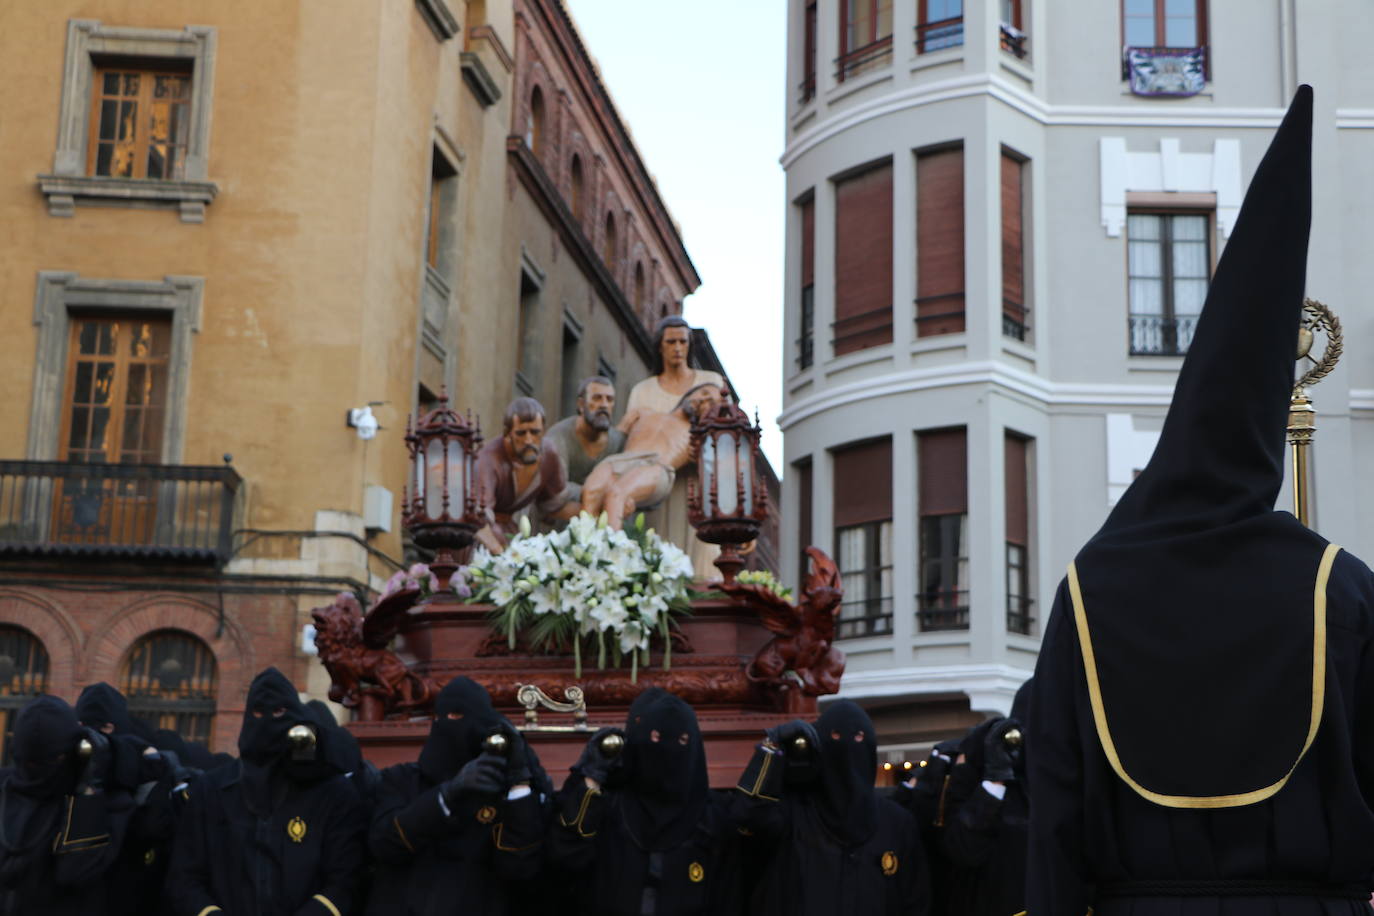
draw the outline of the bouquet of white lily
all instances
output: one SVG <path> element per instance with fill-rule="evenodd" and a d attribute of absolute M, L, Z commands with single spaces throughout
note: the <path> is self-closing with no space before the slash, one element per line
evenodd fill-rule
<path fill-rule="evenodd" d="M 690 612 L 688 586 L 694 574 L 690 558 L 678 547 L 663 540 L 638 517 L 630 531 L 610 529 L 604 513 L 597 519 L 583 512 L 561 531 L 531 536 L 527 518 L 502 554 L 492 555 L 480 547 L 466 571 L 475 588 L 475 601 L 494 604 L 493 627 L 506 634 L 512 650 L 522 632 L 535 650 L 573 648 L 576 676 L 581 677 L 583 642 L 594 644 L 598 667 L 605 668 L 608 655 L 617 666 L 629 655 L 634 681 L 641 659 L 647 665 L 652 634 L 662 637 L 664 668 L 671 666 L 671 617 Z"/>

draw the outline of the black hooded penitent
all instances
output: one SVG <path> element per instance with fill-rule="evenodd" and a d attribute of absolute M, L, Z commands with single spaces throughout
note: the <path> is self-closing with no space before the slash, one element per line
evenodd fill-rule
<path fill-rule="evenodd" d="M 1311 206 L 1312 90 L 1301 87 L 1254 177 L 1210 288 L 1153 457 L 1070 568 L 1069 586 L 1098 737 L 1116 773 L 1142 797 L 1169 807 L 1226 807 L 1256 802 L 1278 790 L 1309 746 L 1321 716 L 1325 655 L 1325 578 L 1336 551 L 1287 512 L 1273 511 L 1283 480 L 1286 421 L 1303 296 Z"/>
<path fill-rule="evenodd" d="M 708 800 L 709 786 L 704 747 L 695 712 L 680 698 L 660 688 L 651 688 L 637 696 L 628 713 L 625 732 L 625 770 L 629 785 L 624 809 L 628 827 L 640 847 L 647 850 L 669 849 L 680 845 L 696 829 Z"/>
<path fill-rule="evenodd" d="M 861 707 L 851 701 L 841 700 L 828 707 L 814 726 L 822 742 L 819 751 L 821 766 L 819 810 L 827 828 L 847 846 L 862 843 L 872 834 L 876 823 L 876 797 L 874 791 L 877 763 L 876 735 L 871 719 Z"/>
<path fill-rule="evenodd" d="M 485 688 L 468 677 L 457 677 L 442 689 L 435 702 L 435 719 L 418 761 L 420 769 L 431 783 L 438 784 L 456 775 L 466 763 L 480 755 L 486 738 L 500 729 L 505 720 L 495 709 Z"/>

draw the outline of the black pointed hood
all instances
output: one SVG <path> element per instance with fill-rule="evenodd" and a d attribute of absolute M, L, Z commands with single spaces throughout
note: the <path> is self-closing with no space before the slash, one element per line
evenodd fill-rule
<path fill-rule="evenodd" d="M 494 708 L 487 690 L 470 677 L 456 677 L 442 689 L 435 701 L 435 715 L 430 733 L 418 759 L 420 769 L 431 783 L 437 784 L 454 776 L 469 761 L 480 755 L 486 738 L 501 728 L 506 719 Z"/>
<path fill-rule="evenodd" d="M 1153 457 L 1070 567 L 1069 594 L 1087 675 L 1099 740 L 1118 775 L 1147 800 L 1175 807 L 1212 807 L 1251 803 L 1277 790 L 1309 745 L 1319 719 L 1324 655 L 1324 568 L 1330 568 L 1325 541 L 1274 506 L 1284 477 L 1285 435 L 1305 281 L 1310 216 L 1312 93 L 1306 85 L 1299 90 L 1255 174 L 1210 288 Z"/>
<path fill-rule="evenodd" d="M 820 739 L 819 755 L 821 770 L 821 783 L 818 797 L 820 814 L 828 830 L 846 846 L 860 845 L 871 836 L 877 825 L 877 797 L 874 789 L 877 769 L 876 731 L 868 714 L 857 704 L 848 700 L 840 700 L 828 706 L 814 726 Z"/>
<path fill-rule="evenodd" d="M 19 712 L 14 725 L 11 748 L 15 763 L 14 774 L 10 779 L 8 785 L 33 798 L 49 798 L 71 793 L 83 764 L 77 755 L 78 742 L 85 734 L 72 707 L 58 696 L 42 695 L 31 701 Z"/>
<path fill-rule="evenodd" d="M 1179 377 L 1158 444 L 1148 464 L 1125 493 L 1092 543 L 1151 540 L 1208 529 L 1271 512 L 1283 483 L 1287 416 L 1294 375 L 1295 351 L 1304 294 L 1311 209 L 1311 150 L 1312 90 L 1302 86 L 1254 176 L 1212 281 Z"/>
<path fill-rule="evenodd" d="M 703 740 L 695 713 L 685 701 L 662 688 L 648 688 L 631 705 L 625 727 L 624 767 L 627 784 L 624 789 L 626 801 L 622 810 L 631 834 L 640 847 L 647 850 L 663 850 L 677 847 L 688 839 L 700 823 L 709 795 L 709 781 Z"/>

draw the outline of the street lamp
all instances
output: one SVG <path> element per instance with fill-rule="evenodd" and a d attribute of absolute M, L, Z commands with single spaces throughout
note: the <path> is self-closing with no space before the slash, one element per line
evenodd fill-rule
<path fill-rule="evenodd" d="M 768 512 L 767 490 L 758 471 L 760 428 L 727 396 L 719 404 L 693 419 L 691 455 L 697 470 L 688 481 L 688 518 L 701 540 L 721 546 L 721 555 L 714 561 L 726 584 L 732 583 L 745 562 L 737 547 L 756 539 Z"/>
<path fill-rule="evenodd" d="M 482 439 L 478 425 L 449 408 L 447 395 L 442 393 L 436 408 L 418 419 L 412 428 L 408 419 L 405 439 L 411 459 L 410 483 L 403 492 L 403 523 L 419 546 L 436 550 L 436 557 L 429 567 L 438 578 L 439 591 L 447 590 L 451 575 L 459 567 L 452 551 L 468 547 L 483 522 L 475 477 L 475 461 Z"/>

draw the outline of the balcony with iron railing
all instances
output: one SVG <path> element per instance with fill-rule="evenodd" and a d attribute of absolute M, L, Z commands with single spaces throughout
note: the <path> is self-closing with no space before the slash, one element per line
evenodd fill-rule
<path fill-rule="evenodd" d="M 1026 341 L 1029 329 L 1028 319 L 1029 311 L 1025 306 L 1016 303 L 1008 299 L 1004 299 L 1002 318 L 1002 332 L 1004 336 L 1022 342 Z"/>
<path fill-rule="evenodd" d="M 1154 315 L 1132 314 L 1130 318 L 1130 355 L 1165 356 L 1180 356 L 1185 355 L 1194 333 L 1199 315 Z"/>
<path fill-rule="evenodd" d="M 1031 635 L 1034 622 L 1033 610 L 1035 601 L 1031 598 L 1014 595 L 1007 595 L 1007 628 L 1008 632 L 1026 635 Z"/>
<path fill-rule="evenodd" d="M 243 480 L 230 465 L 212 466 L 91 463 L 56 461 L 0 460 L 0 556 L 138 558 L 221 565 L 231 556 L 236 496 Z"/>
<path fill-rule="evenodd" d="M 933 590 L 916 596 L 918 631 L 923 632 L 965 630 L 969 629 L 969 594 L 967 590 Z"/>
<path fill-rule="evenodd" d="M 962 46 L 964 42 L 964 22 L 961 16 L 918 24 L 915 28 L 917 53 L 922 54 L 947 48 Z"/>
<path fill-rule="evenodd" d="M 890 62 L 892 50 L 892 36 L 887 35 L 862 46 L 847 51 L 835 59 L 837 81 L 843 81 L 870 70 L 885 66 Z"/>
<path fill-rule="evenodd" d="M 886 636 L 892 634 L 892 599 L 888 597 L 862 599 L 841 603 L 837 626 L 837 638 L 851 638 L 869 636 Z"/>

